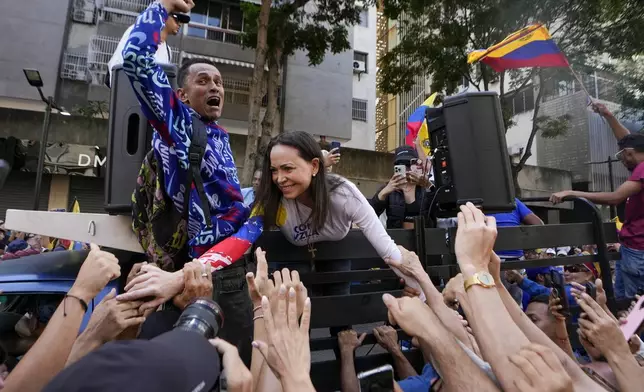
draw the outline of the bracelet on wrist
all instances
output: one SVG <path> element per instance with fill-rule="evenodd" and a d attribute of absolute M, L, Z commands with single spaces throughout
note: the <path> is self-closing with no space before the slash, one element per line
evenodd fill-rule
<path fill-rule="evenodd" d="M 262 314 L 258 315 L 253 317 L 253 321 L 255 321 L 259 319 L 263 319 L 264 317 L 264 315 Z"/>
<path fill-rule="evenodd" d="M 255 313 L 257 311 L 262 309 L 262 306 L 260 305 L 257 306 L 253 308 L 253 313 Z"/>
<path fill-rule="evenodd" d="M 68 294 L 66 294 L 63 301 L 64 311 L 64 317 L 68 316 L 67 315 L 66 310 L 66 299 L 69 298 L 73 298 L 77 300 L 81 305 L 85 313 L 86 312 L 88 311 L 88 305 L 86 301 L 79 297 L 74 295 Z"/>

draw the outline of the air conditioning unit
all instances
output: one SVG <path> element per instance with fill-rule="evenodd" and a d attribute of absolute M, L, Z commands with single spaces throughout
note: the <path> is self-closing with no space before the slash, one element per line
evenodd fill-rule
<path fill-rule="evenodd" d="M 367 67 L 365 62 L 361 61 L 354 61 L 353 64 L 353 72 L 358 74 L 367 72 Z"/>

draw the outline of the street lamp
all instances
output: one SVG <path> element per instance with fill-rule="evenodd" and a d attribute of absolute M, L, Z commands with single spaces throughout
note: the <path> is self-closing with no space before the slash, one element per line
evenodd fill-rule
<path fill-rule="evenodd" d="M 38 70 L 34 69 L 22 69 L 30 86 L 37 88 L 42 101 L 46 104 L 42 130 L 38 160 L 37 173 L 34 195 L 33 206 L 33 210 L 38 210 L 41 185 L 44 168 L 44 162 L 49 129 L 50 121 L 50 116 L 52 108 L 57 110 L 59 114 L 66 116 L 70 116 L 70 113 L 55 103 L 52 96 L 45 97 L 41 89 L 45 85 Z"/>

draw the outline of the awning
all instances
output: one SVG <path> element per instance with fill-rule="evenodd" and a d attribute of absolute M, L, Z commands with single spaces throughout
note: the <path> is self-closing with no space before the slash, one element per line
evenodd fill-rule
<path fill-rule="evenodd" d="M 197 58 L 205 58 L 216 63 L 248 68 L 254 68 L 254 64 L 252 63 L 241 61 L 216 57 L 207 56 L 207 55 L 189 53 L 187 52 L 183 52 L 182 55 L 184 59 Z"/>

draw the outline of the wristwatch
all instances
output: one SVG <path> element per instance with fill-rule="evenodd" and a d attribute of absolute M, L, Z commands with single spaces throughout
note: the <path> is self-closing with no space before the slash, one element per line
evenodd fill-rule
<path fill-rule="evenodd" d="M 473 285 L 479 285 L 483 287 L 488 288 L 495 287 L 496 285 L 492 276 L 489 272 L 482 271 L 476 273 L 472 276 L 464 281 L 464 288 L 466 291 Z"/>

